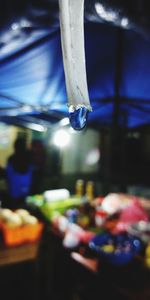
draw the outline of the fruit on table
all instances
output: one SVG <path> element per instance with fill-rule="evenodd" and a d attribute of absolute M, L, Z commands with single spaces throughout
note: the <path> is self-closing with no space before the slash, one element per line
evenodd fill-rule
<path fill-rule="evenodd" d="M 132 249 L 132 247 L 130 243 L 128 242 L 130 241 L 115 242 L 111 239 L 109 239 L 106 244 L 102 245 L 98 248 L 101 248 L 99 249 L 107 253 L 112 253 L 112 252 L 116 254 L 123 253 L 127 253 L 131 251 Z"/>
<path fill-rule="evenodd" d="M 38 223 L 38 219 L 30 214 L 27 210 L 23 209 L 17 209 L 16 211 L 12 211 L 12 210 L 6 208 L 2 208 L 1 210 L 0 208 L 0 218 L 1 222 L 11 228 L 16 227 L 18 227 L 24 225 L 34 225 Z"/>
<path fill-rule="evenodd" d="M 2 220 L 2 221 L 7 219 L 8 218 L 9 218 L 12 213 L 12 211 L 10 209 L 6 208 L 1 208 L 0 211 L 0 220 Z"/>
<path fill-rule="evenodd" d="M 101 246 L 101 250 L 103 250 L 105 252 L 109 253 L 114 252 L 115 248 L 115 246 L 110 244 L 111 245 L 105 245 Z"/>
<path fill-rule="evenodd" d="M 18 209 L 15 211 L 19 216 L 23 218 L 27 216 L 28 214 L 29 216 L 29 212 L 25 209 L 20 209 L 22 208 Z"/>
<path fill-rule="evenodd" d="M 22 224 L 22 220 L 20 216 L 16 213 L 12 212 L 8 218 L 6 219 L 8 220 L 5 220 L 6 225 L 10 227 L 15 227 L 23 225 Z"/>
<path fill-rule="evenodd" d="M 38 219 L 34 216 L 30 215 L 26 215 L 24 218 L 24 222 L 23 220 L 24 224 L 34 225 L 38 223 Z"/>

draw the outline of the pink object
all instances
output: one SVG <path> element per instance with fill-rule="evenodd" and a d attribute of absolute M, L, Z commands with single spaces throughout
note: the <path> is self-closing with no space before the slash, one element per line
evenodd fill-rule
<path fill-rule="evenodd" d="M 88 231 L 87 232 L 85 231 L 81 237 L 81 241 L 86 244 L 87 243 L 95 236 L 95 233 Z"/>
<path fill-rule="evenodd" d="M 147 212 L 144 209 L 141 205 L 138 200 L 133 200 L 133 201 L 130 205 L 125 208 L 124 209 L 120 214 L 120 216 L 117 224 L 113 231 L 113 233 L 120 233 L 128 230 L 129 225 L 136 223 L 140 221 L 147 221 L 149 220 Z"/>
<path fill-rule="evenodd" d="M 148 215 L 146 211 L 144 209 L 140 204 L 139 201 L 135 200 L 121 212 L 120 217 L 120 221 L 123 222 L 132 224 L 142 220 L 144 221 L 148 221 Z"/>
<path fill-rule="evenodd" d="M 119 212 L 126 207 L 133 201 L 133 197 L 130 196 L 125 194 L 124 194 L 111 193 L 104 197 L 104 198 L 102 202 L 102 209 L 109 214 L 112 215 L 118 212 Z"/>

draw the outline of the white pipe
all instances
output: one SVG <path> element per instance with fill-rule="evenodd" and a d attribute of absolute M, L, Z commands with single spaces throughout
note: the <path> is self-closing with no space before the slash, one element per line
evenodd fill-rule
<path fill-rule="evenodd" d="M 66 85 L 67 94 L 68 100 L 69 111 L 72 112 L 82 107 L 84 107 L 91 112 L 92 109 L 90 103 L 88 92 L 86 73 L 85 57 L 84 34 L 84 0 L 59 0 L 60 21 L 61 39 L 63 59 L 64 68 Z"/>

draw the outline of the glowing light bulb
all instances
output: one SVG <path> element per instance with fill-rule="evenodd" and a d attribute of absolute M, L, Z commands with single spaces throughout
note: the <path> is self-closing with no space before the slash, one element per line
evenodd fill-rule
<path fill-rule="evenodd" d="M 69 143 L 70 141 L 70 137 L 67 131 L 66 131 L 62 129 L 58 130 L 55 134 L 53 139 L 53 143 L 58 147 L 62 148 L 66 147 Z"/>

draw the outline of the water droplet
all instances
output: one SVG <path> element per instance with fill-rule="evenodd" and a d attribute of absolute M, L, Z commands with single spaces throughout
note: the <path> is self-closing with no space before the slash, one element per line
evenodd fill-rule
<path fill-rule="evenodd" d="M 88 109 L 84 107 L 78 107 L 80 108 L 76 108 L 74 111 L 70 111 L 69 113 L 70 115 L 69 120 L 70 118 L 70 123 L 73 129 L 77 130 L 81 130 L 86 126 L 87 120 Z"/>

